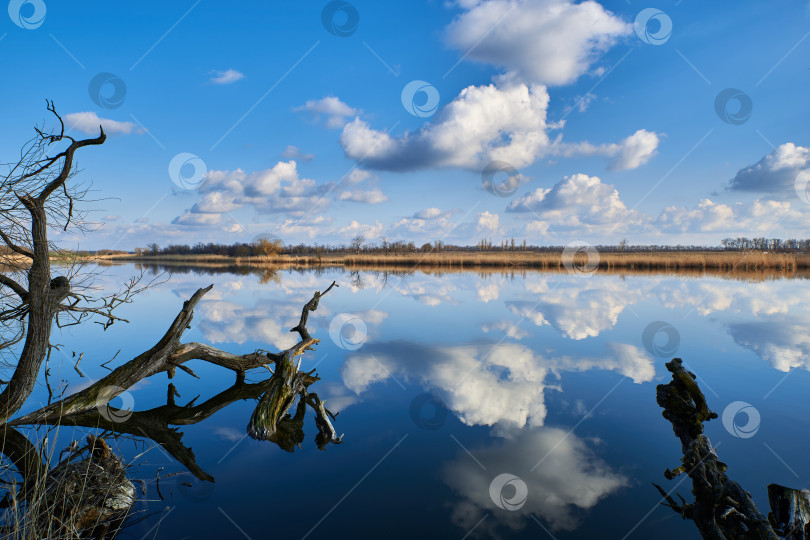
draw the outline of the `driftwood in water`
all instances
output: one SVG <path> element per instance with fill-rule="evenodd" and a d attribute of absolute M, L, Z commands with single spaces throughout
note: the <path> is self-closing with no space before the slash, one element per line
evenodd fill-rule
<path fill-rule="evenodd" d="M 671 508 L 684 518 L 694 522 L 703 538 L 715 540 L 738 539 L 771 539 L 784 538 L 795 540 L 808 538 L 805 532 L 810 518 L 808 492 L 795 490 L 772 484 L 767 488 L 772 511 L 767 518 L 758 510 L 750 494 L 726 475 L 727 465 L 720 461 L 708 438 L 703 433 L 703 422 L 717 418 L 717 414 L 709 410 L 705 397 L 697 384 L 695 375 L 683 368 L 681 359 L 676 358 L 665 365 L 672 375 L 672 382 L 656 386 L 657 403 L 663 408 L 662 416 L 671 422 L 675 434 L 681 441 L 683 454 L 681 466 L 664 472 L 667 480 L 684 473 L 691 479 L 694 502 L 688 504 L 682 497 L 679 504 L 658 485 L 654 485 L 664 498 L 662 504 Z"/>
<path fill-rule="evenodd" d="M 147 410 L 130 412 L 111 408 L 107 414 L 102 414 L 97 408 L 35 423 L 45 425 L 64 425 L 103 429 L 116 434 L 125 434 L 152 440 L 199 479 L 213 482 L 214 478 L 197 464 L 193 450 L 182 443 L 183 434 L 177 426 L 193 425 L 205 420 L 224 408 L 238 401 L 259 399 L 272 384 L 272 378 L 256 383 L 247 383 L 240 377 L 233 386 L 199 404 L 195 404 L 196 398 L 186 405 L 175 404 L 176 388 L 171 382 L 168 388 L 166 405 Z M 306 408 L 305 402 L 299 401 L 295 417 L 283 417 L 276 427 L 276 433 L 268 439 L 286 451 L 291 452 L 304 441 L 303 425 Z M 19 435 L 20 441 L 8 435 L 5 440 L 8 447 L 15 441 L 24 449 L 12 455 L 21 457 L 15 464 L 19 470 L 36 468 L 37 462 L 30 463 L 22 458 L 32 455 L 37 458 L 36 450 L 32 453 L 26 452 L 23 445 L 31 443 L 26 438 L 14 430 L 8 430 L 12 433 Z M 315 443 L 322 449 L 322 432 L 318 424 L 320 415 L 316 406 L 316 424 L 319 428 Z M 308 383 L 320 380 L 314 376 L 308 376 Z M 127 418 L 123 421 L 115 421 L 110 418 Z M 20 421 L 14 425 L 23 425 Z M 334 437 L 334 428 L 330 433 Z"/>
<path fill-rule="evenodd" d="M 334 281 L 323 293 L 317 292 L 304 307 L 299 324 L 290 331 L 299 333 L 300 341 L 288 350 L 277 353 L 257 351 L 242 355 L 235 355 L 201 343 L 180 344 L 180 337 L 190 323 L 195 305 L 211 287 L 199 290 L 187 301 L 164 336 L 154 347 L 113 371 L 106 377 L 81 392 L 10 422 L 12 426 L 61 424 L 96 428 L 148 438 L 156 442 L 200 480 L 213 481 L 213 477 L 198 467 L 193 451 L 181 443 L 182 433 L 175 426 L 196 424 L 235 401 L 260 398 L 248 427 L 248 433 L 255 438 L 271 441 L 290 453 L 304 440 L 303 423 L 307 404 L 314 410 L 317 430 L 316 443 L 322 450 L 328 443 L 341 443 L 329 419 L 335 418 L 316 394 L 306 390 L 320 378 L 313 372 L 299 371 L 300 361 L 294 366 L 295 357 L 310 349 L 319 341 L 311 337 L 305 326 L 310 312 L 317 309 L 320 298 L 335 285 Z M 119 411 L 109 407 L 108 402 L 143 378 L 165 370 L 172 379 L 177 367 L 194 374 L 182 364 L 192 359 L 200 359 L 231 369 L 237 373 L 237 381 L 233 386 L 199 405 L 194 405 L 194 400 L 185 406 L 175 405 L 175 385 L 169 384 L 166 405 L 143 411 Z M 247 369 L 275 364 L 275 370 L 269 379 L 256 383 L 244 383 L 244 374 Z M 297 398 L 299 403 L 294 417 L 288 413 Z M 35 465 L 19 463 L 29 468 Z M 100 412 L 108 408 L 107 415 Z"/>
<path fill-rule="evenodd" d="M 95 408 L 59 418 L 48 418 L 32 424 L 80 426 L 95 429 L 100 428 L 116 434 L 128 434 L 138 438 L 150 439 L 156 443 L 200 480 L 212 481 L 215 479 L 198 466 L 193 450 L 182 443 L 183 434 L 176 426 L 191 425 L 203 421 L 218 411 L 235 402 L 242 400 L 257 399 L 265 390 L 269 381 L 251 384 L 239 381 L 233 386 L 197 406 L 192 402 L 186 405 L 177 405 L 174 401 L 175 386 L 169 385 L 169 398 L 166 405 L 143 411 L 122 411 L 112 408 L 105 415 Z M 127 418 L 123 421 L 110 420 L 115 418 Z M 23 425 L 20 421 L 14 425 Z"/>
<path fill-rule="evenodd" d="M 317 308 L 319 299 L 335 286 L 334 282 L 322 293 L 316 291 L 311 301 L 305 305 L 299 324 L 291 330 L 299 333 L 301 340 L 288 350 L 276 353 L 259 350 L 241 355 L 233 354 L 202 343 L 180 343 L 181 336 L 190 325 L 195 306 L 214 285 L 199 289 L 185 303 L 166 333 L 152 348 L 126 363 L 89 387 L 78 393 L 14 420 L 13 425 L 50 423 L 62 417 L 94 409 L 107 403 L 141 380 L 161 372 L 167 372 L 169 379 L 173 378 L 178 368 L 196 377 L 193 371 L 183 364 L 189 360 L 198 359 L 218 365 L 234 371 L 240 376 L 250 369 L 276 364 L 277 368 L 273 378 L 278 385 L 279 399 L 282 406 L 286 404 L 286 394 L 291 386 L 295 395 L 301 390 L 300 385 L 306 382 L 309 374 L 299 373 L 297 367 L 291 365 L 292 358 L 312 348 L 318 341 L 310 336 L 305 326 L 309 312 Z M 278 420 L 279 416 L 273 413 L 270 420 Z"/>
<path fill-rule="evenodd" d="M 316 413 L 316 422 L 319 432 L 316 438 L 316 443 L 322 451 L 329 443 L 338 444 L 342 442 L 342 436 L 338 436 L 330 420 L 335 420 L 336 414 L 331 413 L 325 406 L 325 402 L 320 400 L 317 394 L 311 393 L 306 397 L 307 403 L 311 405 Z"/>
<path fill-rule="evenodd" d="M 288 431 L 302 415 L 302 405 L 308 404 L 316 411 L 316 424 L 319 430 L 318 445 L 321 450 L 328 443 L 341 444 L 341 437 L 337 436 L 328 418 L 336 417 L 325 408 L 317 395 L 308 392 L 308 387 L 318 379 L 314 375 L 314 370 L 307 372 L 300 371 L 300 360 L 295 364 L 295 357 L 304 352 L 319 341 L 311 337 L 305 326 L 310 312 L 316 310 L 321 296 L 331 289 L 334 283 L 322 294 L 317 291 L 314 296 L 303 308 L 301 317 L 297 326 L 293 327 L 290 331 L 299 333 L 303 346 L 298 349 L 293 348 L 285 352 L 282 357 L 276 360 L 275 369 L 268 388 L 255 408 L 247 427 L 247 433 L 253 438 L 263 440 L 273 440 L 280 426 L 284 426 Z M 291 417 L 288 412 L 297 398 L 299 406 L 295 416 Z"/>
<path fill-rule="evenodd" d="M 293 353 L 291 352 L 275 364 L 275 370 L 270 380 L 270 386 L 261 398 L 254 411 L 247 427 L 247 432 L 252 438 L 266 440 L 270 438 L 276 431 L 278 423 L 290 409 L 295 399 L 305 388 L 305 373 L 300 371 L 295 367 Z"/>
<path fill-rule="evenodd" d="M 60 522 L 78 531 L 89 531 L 91 537 L 99 537 L 100 532 L 106 533 L 113 524 L 121 522 L 128 512 L 136 498 L 136 489 L 127 477 L 125 468 L 121 461 L 102 439 L 89 434 L 87 438 L 87 457 L 80 461 L 67 461 L 58 465 L 49 473 L 45 488 L 45 497 L 48 519 L 58 518 Z"/>

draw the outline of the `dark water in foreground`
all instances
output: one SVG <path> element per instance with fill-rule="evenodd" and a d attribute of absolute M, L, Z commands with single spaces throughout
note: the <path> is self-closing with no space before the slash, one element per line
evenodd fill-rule
<path fill-rule="evenodd" d="M 66 354 L 85 352 L 81 367 L 88 378 L 80 378 L 69 360 L 53 356 L 51 383 L 63 381 L 72 392 L 109 373 L 101 365 L 121 349 L 111 368 L 154 345 L 185 301 L 199 286 L 216 285 L 200 304 L 183 341 L 205 341 L 232 352 L 285 348 L 296 342 L 288 331 L 315 290 L 324 290 L 333 279 L 341 286 L 328 294 L 310 320 L 310 332 L 322 340 L 316 351 L 305 354 L 302 369 L 316 368 L 322 380 L 311 387 L 339 415 L 334 425 L 346 444 L 317 450 L 314 419 L 308 412 L 305 442 L 291 454 L 270 443 L 246 439 L 245 428 L 256 401 L 240 399 L 197 424 L 176 426 L 200 469 L 215 478 L 215 484 L 200 482 L 158 446 L 136 460 L 130 474 L 147 482 L 148 494 L 135 507 L 142 521 L 129 525 L 120 538 L 558 538 L 697 538 L 696 529 L 662 506 L 650 481 L 672 490 L 678 482 L 663 479 L 663 469 L 679 465 L 680 447 L 655 402 L 655 385 L 668 380 L 663 357 L 680 356 L 696 374 L 713 410 L 749 408 L 724 424 L 720 419 L 708 423 L 707 432 L 733 477 L 752 493 L 761 510 L 767 511 L 766 484 L 773 482 L 806 489 L 810 473 L 806 452 L 810 431 L 807 398 L 810 341 L 810 280 L 785 280 L 756 282 L 703 278 L 546 274 L 519 276 L 474 273 L 393 275 L 281 271 L 274 275 L 174 272 L 168 281 L 120 311 L 130 322 L 102 331 L 99 325 L 67 329 L 53 336 Z M 180 395 L 176 404 L 202 403 L 235 384 L 232 372 L 196 360 L 189 364 L 201 381 L 179 371 L 173 381 Z M 133 403 L 137 412 L 165 405 L 168 381 L 162 373 L 139 384 L 114 405 Z M 116 448 L 130 459 L 155 444 L 144 437 L 120 437 Z M 137 270 L 128 265 L 105 268 L 99 286 L 110 289 Z M 63 428 L 48 440 L 59 448 L 91 430 Z M 39 386 L 24 412 L 48 398 L 44 386 Z M 254 369 L 247 382 L 266 380 L 268 371 Z M 676 490 L 689 499 L 688 480 Z M 157 474 L 180 474 L 155 483 Z"/>

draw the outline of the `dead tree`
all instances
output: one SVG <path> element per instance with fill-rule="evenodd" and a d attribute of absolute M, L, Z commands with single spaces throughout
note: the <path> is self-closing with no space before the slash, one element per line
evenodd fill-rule
<path fill-rule="evenodd" d="M 14 425 L 49 423 L 64 417 L 96 408 L 110 401 L 144 378 L 163 372 L 171 379 L 179 369 L 194 377 L 198 377 L 185 363 L 191 360 L 202 360 L 232 370 L 241 378 L 247 370 L 276 364 L 276 369 L 271 380 L 275 385 L 265 393 L 257 408 L 263 410 L 268 402 L 274 403 L 271 413 L 262 416 L 261 422 L 272 434 L 273 427 L 292 405 L 292 400 L 317 379 L 310 373 L 300 372 L 297 366 L 292 365 L 295 357 L 311 349 L 319 340 L 311 337 L 306 327 L 309 312 L 317 309 L 319 299 L 335 285 L 334 281 L 323 293 L 316 291 L 312 299 L 305 305 L 298 325 L 290 330 L 299 333 L 300 341 L 289 349 L 276 353 L 260 350 L 238 355 L 198 342 L 180 343 L 183 333 L 190 326 L 195 306 L 214 285 L 197 290 L 183 306 L 165 334 L 154 346 L 111 372 L 105 377 L 83 390 L 15 420 Z"/>
<path fill-rule="evenodd" d="M 259 399 L 247 429 L 251 436 L 275 443 L 290 453 L 304 440 L 303 424 L 307 406 L 313 409 L 318 432 L 315 441 L 322 450 L 326 445 L 342 443 L 330 421 L 335 418 L 317 394 L 307 391 L 319 379 L 313 371 L 303 372 L 295 359 L 319 342 L 308 333 L 306 323 L 310 312 L 317 309 L 320 298 L 335 286 L 334 282 L 322 293 L 316 291 L 313 297 L 304 307 L 298 324 L 290 331 L 298 333 L 301 339 L 295 346 L 278 353 L 258 350 L 239 356 L 201 343 L 180 343 L 181 335 L 190 325 L 195 305 L 211 287 L 200 289 L 187 301 L 164 336 L 150 349 L 127 362 L 93 385 L 73 395 L 9 422 L 4 427 L 2 453 L 9 457 L 23 477 L 21 485 L 7 496 L 16 506 L 23 500 L 36 509 L 59 509 L 59 524 L 70 523 L 77 530 L 95 531 L 120 526 L 123 521 L 122 504 L 134 491 L 119 466 L 120 462 L 116 456 L 104 455 L 102 460 L 93 453 L 78 464 L 61 463 L 52 469 L 39 458 L 41 454 L 27 438 L 11 426 L 42 425 L 72 425 L 100 429 L 115 435 L 128 434 L 153 440 L 200 480 L 213 482 L 214 478 L 199 467 L 191 449 L 181 443 L 182 435 L 175 426 L 196 424 L 237 400 Z M 207 361 L 234 371 L 237 377 L 234 386 L 199 405 L 194 405 L 196 398 L 183 407 L 174 403 L 177 392 L 173 384 L 169 384 L 166 405 L 145 411 L 131 412 L 125 421 L 114 420 L 125 416 L 110 408 L 108 402 L 144 378 L 165 371 L 171 380 L 178 369 L 196 378 L 193 371 L 183 364 L 193 359 Z M 269 368 L 275 366 L 272 376 L 258 383 L 245 384 L 245 371 L 259 367 Z M 36 523 L 40 530 L 46 529 L 45 517 L 56 514 L 39 511 L 26 519 Z M 67 485 L 98 486 L 98 489 L 85 489 L 79 497 L 63 489 L 67 477 Z M 82 484 L 76 475 L 83 470 L 93 471 L 95 475 Z M 72 500 L 70 507 L 50 501 L 54 496 L 57 501 Z M 298 403 L 294 416 L 289 413 L 297 397 Z M 91 514 L 99 519 L 90 520 Z"/>
<path fill-rule="evenodd" d="M 73 304 L 63 304 L 71 293 L 70 282 L 65 276 L 52 276 L 50 261 L 52 244 L 48 240 L 48 229 L 59 225 L 67 230 L 74 213 L 74 199 L 78 194 L 67 185 L 67 180 L 73 175 L 74 154 L 83 147 L 104 144 L 106 136 L 101 126 L 99 136 L 93 139 L 77 140 L 65 134 L 65 126 L 51 102 L 46 106 L 59 122 L 59 130 L 49 134 L 36 128 L 36 137 L 24 147 L 18 162 L 10 166 L 0 184 L 0 237 L 6 248 L 3 262 L 16 272 L 0 274 L 0 285 L 17 296 L 17 304 L 3 310 L 0 317 L 6 323 L 21 319 L 25 340 L 12 377 L 0 395 L 0 422 L 4 422 L 22 406 L 32 391 L 37 375 L 49 348 L 51 328 L 58 313 L 64 310 L 93 309 Z M 67 143 L 67 147 L 51 155 L 47 154 L 54 145 Z M 24 280 L 18 280 L 11 274 L 24 275 Z M 15 339 L 4 341 L 5 348 Z M 7 307 L 9 295 L 4 296 Z"/>
<path fill-rule="evenodd" d="M 668 481 L 681 474 L 687 474 L 691 480 L 694 502 L 688 503 L 681 497 L 679 503 L 659 485 L 653 484 L 662 496 L 662 504 L 672 509 L 684 518 L 693 521 L 704 539 L 718 540 L 747 539 L 774 539 L 804 540 L 810 538 L 810 493 L 772 484 L 768 486 L 769 501 L 772 511 L 767 517 L 758 510 L 749 492 L 726 475 L 727 465 L 720 461 L 708 437 L 703 434 L 703 423 L 717 418 L 717 414 L 710 411 L 704 395 L 697 384 L 695 375 L 683 368 L 681 359 L 676 358 L 666 364 L 666 368 L 672 375 L 672 382 L 656 386 L 656 401 L 663 409 L 662 416 L 670 422 L 682 445 L 682 464 L 673 470 L 667 469 L 664 474 Z"/>
<path fill-rule="evenodd" d="M 0 291 L 0 352 L 15 371 L 0 395 L 0 426 L 3 430 L 3 450 L 24 477 L 50 478 L 71 473 L 25 457 L 33 448 L 32 443 L 10 426 L 74 424 L 149 437 L 163 446 L 201 480 L 214 480 L 197 466 L 192 451 L 180 443 L 180 436 L 170 424 L 196 423 L 236 399 L 260 398 L 246 430 L 255 438 L 272 441 L 290 452 L 303 438 L 303 419 L 307 405 L 313 409 L 318 433 L 316 440 L 320 448 L 341 442 L 331 423 L 335 417 L 309 388 L 318 378 L 314 371 L 300 372 L 300 356 L 319 342 L 311 336 L 306 326 L 309 314 L 317 309 L 320 299 L 336 285 L 335 281 L 322 293 L 318 291 L 303 308 L 300 319 L 290 331 L 298 333 L 300 340 L 286 351 L 270 352 L 261 349 L 237 355 L 200 342 L 181 343 L 182 335 L 191 323 L 195 306 L 214 285 L 199 289 L 186 301 L 166 332 L 153 347 L 131 359 L 91 386 L 16 419 L 11 419 L 31 394 L 39 370 L 51 350 L 50 334 L 53 325 L 77 325 L 96 315 L 105 329 L 120 319 L 114 311 L 150 284 L 140 285 L 140 278 L 132 278 L 120 292 L 96 298 L 74 286 L 81 277 L 76 273 L 53 277 L 50 259 L 58 248 L 48 240 L 49 228 L 83 227 L 85 217 L 74 205 L 87 191 L 68 183 L 74 175 L 74 153 L 82 147 L 102 144 L 107 139 L 101 126 L 99 137 L 79 141 L 65 134 L 64 124 L 50 101 L 46 109 L 56 117 L 60 127 L 50 134 L 37 127 L 35 138 L 23 147 L 19 161 L 8 166 L 0 181 L 0 242 Z M 144 378 L 164 372 L 172 379 L 178 369 L 196 378 L 196 374 L 185 364 L 193 359 L 213 363 L 236 373 L 236 386 L 196 408 L 191 404 L 181 408 L 174 404 L 175 387 L 171 385 L 165 410 L 134 413 L 131 422 L 108 424 L 99 413 L 110 401 Z M 246 370 L 266 368 L 274 373 L 269 379 L 254 385 L 244 384 Z M 10 494 L 31 504 L 30 483 L 24 481 L 20 491 Z M 90 452 L 94 464 L 114 463 L 106 456 Z M 24 342 L 18 355 L 10 356 L 19 342 Z M 49 152 L 59 143 L 68 145 L 60 151 Z M 288 413 L 297 399 L 298 405 L 294 416 Z M 112 465 L 109 474 L 118 474 Z"/>
<path fill-rule="evenodd" d="M 11 425 L 17 426 L 39 424 L 73 423 L 79 426 L 98 421 L 97 410 L 144 378 L 163 372 L 172 380 L 178 368 L 191 376 L 198 377 L 185 363 L 195 359 L 212 363 L 234 371 L 237 377 L 237 384 L 227 402 L 219 398 L 201 410 L 176 409 L 171 391 L 168 398 L 167 409 L 159 412 L 174 411 L 172 423 L 192 412 L 196 421 L 201 420 L 234 400 L 262 396 L 248 426 L 248 433 L 255 438 L 272 440 L 297 397 L 302 404 L 309 404 L 315 412 L 319 435 L 326 438 L 326 442 L 340 442 L 329 420 L 336 417 L 325 408 L 316 394 L 307 393 L 309 386 L 320 379 L 313 372 L 300 371 L 300 360 L 295 365 L 295 359 L 320 341 L 309 335 L 306 324 L 310 312 L 317 309 L 320 298 L 335 286 L 334 281 L 323 293 L 316 291 L 313 297 L 304 307 L 298 325 L 290 330 L 299 334 L 300 341 L 287 350 L 276 353 L 259 350 L 240 355 L 230 353 L 202 343 L 181 343 L 180 339 L 192 320 L 194 308 L 199 301 L 213 286 L 200 289 L 187 301 L 164 335 L 153 347 L 124 364 L 86 389 L 12 421 Z M 272 377 L 256 386 L 242 384 L 246 370 L 275 365 Z M 80 416 L 89 412 L 90 416 Z"/>

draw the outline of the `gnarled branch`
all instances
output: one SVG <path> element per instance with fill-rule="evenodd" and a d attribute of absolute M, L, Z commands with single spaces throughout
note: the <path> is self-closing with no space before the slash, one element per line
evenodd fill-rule
<path fill-rule="evenodd" d="M 208 345 L 197 343 L 180 344 L 180 340 L 185 330 L 190 326 L 195 306 L 214 285 L 196 291 L 184 305 L 162 338 L 151 348 L 118 368 L 85 390 L 15 420 L 14 425 L 48 422 L 53 419 L 89 410 L 101 403 L 107 403 L 142 379 L 164 371 L 172 378 L 177 368 L 187 361 L 197 359 L 216 364 L 239 373 L 255 368 L 278 362 L 282 358 L 301 354 L 318 341 L 310 337 L 305 327 L 305 315 L 317 307 L 317 301 L 322 295 L 319 291 L 305 307 L 302 318 L 297 327 L 302 340 L 286 351 L 271 353 L 262 350 L 240 355 L 229 353 Z"/>
<path fill-rule="evenodd" d="M 36 175 L 42 172 L 43 168 L 48 168 L 60 158 L 64 159 L 61 170 L 57 176 L 45 186 L 37 197 L 41 201 L 45 200 L 57 189 L 62 186 L 70 175 L 72 170 L 74 155 L 77 150 L 85 146 L 100 145 L 106 141 L 106 135 L 101 125 L 99 125 L 100 135 L 93 139 L 76 140 L 70 137 L 64 136 L 64 123 L 61 117 L 56 111 L 52 101 L 48 106 L 48 110 L 54 114 L 60 122 L 61 126 L 61 131 L 59 135 L 55 135 L 47 136 L 40 134 L 42 136 L 49 139 L 49 144 L 60 141 L 64 138 L 70 139 L 71 143 L 67 149 L 48 161 L 49 162 L 37 171 L 30 173 L 26 176 Z"/>

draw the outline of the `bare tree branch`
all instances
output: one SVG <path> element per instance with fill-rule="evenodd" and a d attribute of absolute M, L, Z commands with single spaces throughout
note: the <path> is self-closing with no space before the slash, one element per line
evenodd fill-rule
<path fill-rule="evenodd" d="M 21 285 L 17 282 L 11 278 L 3 274 L 0 274 L 0 285 L 4 285 L 14 291 L 20 298 L 24 303 L 28 301 L 29 292 Z"/>
<path fill-rule="evenodd" d="M 142 379 L 166 371 L 169 378 L 173 378 L 177 368 L 189 360 L 198 359 L 224 367 L 240 374 L 248 370 L 274 363 L 292 363 L 291 358 L 309 349 L 319 341 L 310 336 L 304 325 L 309 312 L 316 309 L 320 298 L 335 285 L 334 281 L 324 293 L 315 292 L 312 300 L 305 305 L 299 324 L 295 327 L 302 339 L 288 350 L 276 354 L 261 350 L 239 355 L 228 353 L 206 344 L 194 343 L 181 344 L 180 339 L 192 321 L 194 308 L 206 293 L 210 291 L 213 285 L 197 290 L 182 308 L 164 335 L 153 347 L 114 370 L 105 377 L 84 390 L 51 405 L 30 413 L 15 421 L 15 425 L 47 422 L 53 419 L 89 410 L 101 403 L 107 403 Z M 292 367 L 297 383 L 290 391 L 294 395 L 316 380 Z"/>
<path fill-rule="evenodd" d="M 33 259 L 34 257 L 33 253 L 28 250 L 17 245 L 4 233 L 0 230 L 0 236 L 9 248 L 13 251 L 19 254 L 29 258 Z"/>
<path fill-rule="evenodd" d="M 74 155 L 75 151 L 83 147 L 91 145 L 98 145 L 103 144 L 106 140 L 106 135 L 103 130 L 102 126 L 99 126 L 100 134 L 97 138 L 77 141 L 73 141 L 64 154 L 63 168 L 59 175 L 46 186 L 39 194 L 38 199 L 43 200 L 47 199 L 53 191 L 59 188 L 67 179 L 72 168 Z"/>

